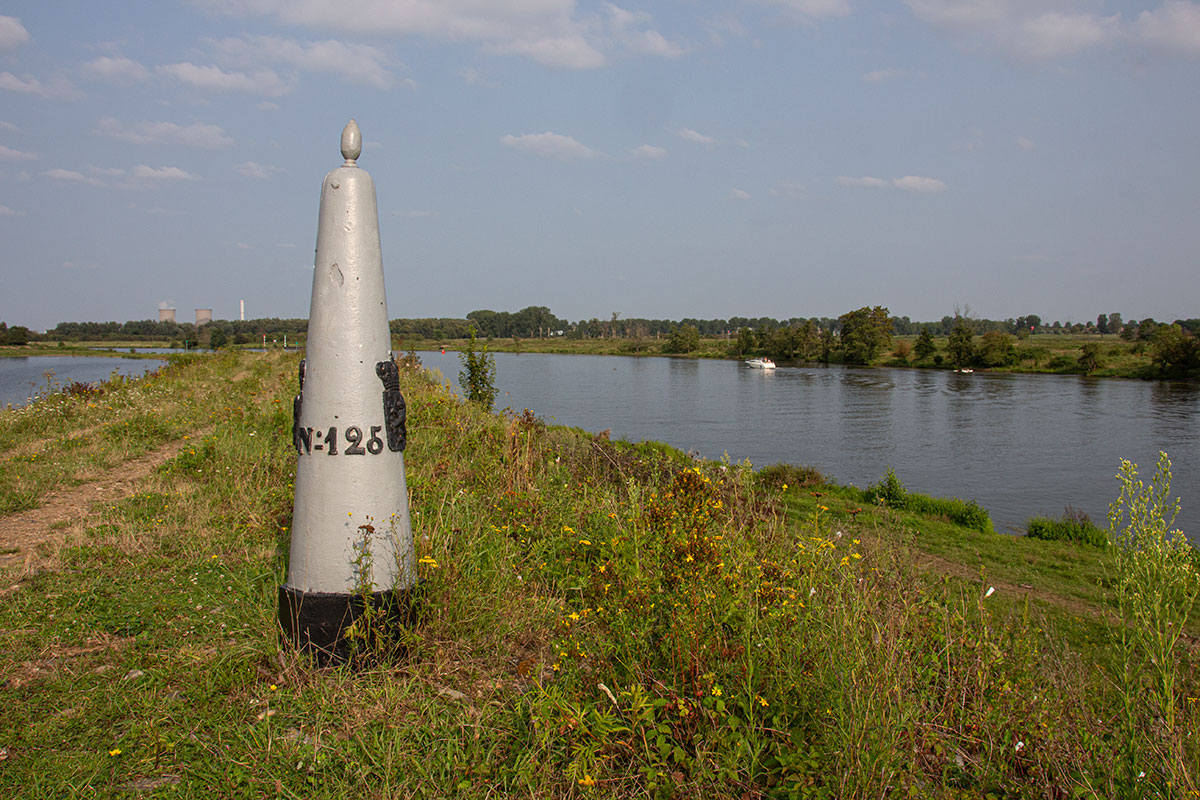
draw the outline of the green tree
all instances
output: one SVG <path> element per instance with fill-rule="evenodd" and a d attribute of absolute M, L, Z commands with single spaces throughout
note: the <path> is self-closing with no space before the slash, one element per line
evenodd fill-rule
<path fill-rule="evenodd" d="M 19 325 L 8 327 L 5 322 L 0 322 L 0 345 L 24 345 L 28 344 L 30 336 L 30 332 L 28 328 Z"/>
<path fill-rule="evenodd" d="M 226 332 L 221 328 L 214 328 L 211 333 L 209 343 L 210 350 L 218 350 L 223 347 L 228 343 L 228 338 Z"/>
<path fill-rule="evenodd" d="M 968 319 L 958 314 L 955 319 L 954 326 L 950 333 L 947 344 L 947 352 L 956 370 L 973 362 L 975 352 L 972 328 Z"/>
<path fill-rule="evenodd" d="M 1177 324 L 1165 325 L 1156 326 L 1150 341 L 1151 360 L 1159 367 L 1161 372 L 1178 371 L 1183 372 L 1200 367 L 1200 341 L 1189 332 Z"/>
<path fill-rule="evenodd" d="M 914 350 L 915 356 L 920 362 L 929 359 L 936 353 L 937 349 L 933 336 L 928 325 L 924 325 L 915 343 Z"/>
<path fill-rule="evenodd" d="M 846 362 L 864 364 L 870 363 L 877 355 L 891 344 L 892 322 L 888 309 L 880 306 L 872 308 L 865 307 L 843 314 L 838 320 L 841 333 L 841 345 Z"/>
<path fill-rule="evenodd" d="M 1017 361 L 1017 353 L 1011 336 L 1001 331 L 995 330 L 985 333 L 981 339 L 978 355 L 978 359 L 983 366 L 990 367 L 1009 366 Z"/>
<path fill-rule="evenodd" d="M 1097 316 L 1096 328 L 1100 334 L 1105 334 L 1110 333 L 1108 315 L 1102 313 Z"/>
<path fill-rule="evenodd" d="M 667 352 L 685 354 L 693 352 L 699 348 L 700 340 L 700 334 L 696 325 L 684 324 L 674 328 L 667 342 Z"/>
<path fill-rule="evenodd" d="M 812 319 L 803 321 L 797 331 L 797 350 L 796 355 L 803 360 L 810 360 L 819 352 L 820 342 L 820 330 Z"/>
<path fill-rule="evenodd" d="M 459 382 L 469 401 L 491 410 L 497 391 L 495 384 L 495 366 L 493 356 L 487 352 L 486 344 L 478 349 L 475 329 L 472 325 L 469 329 L 469 341 L 459 356 L 464 368 L 459 374 Z"/>
<path fill-rule="evenodd" d="M 819 348 L 820 350 L 820 361 L 826 364 L 830 362 L 835 343 L 834 335 L 832 330 L 826 328 L 821 331 Z"/>
<path fill-rule="evenodd" d="M 743 357 L 751 353 L 757 347 L 757 338 L 753 329 L 747 327 L 743 327 L 738 330 L 737 338 L 735 344 L 735 352 L 738 357 Z"/>
<path fill-rule="evenodd" d="M 794 357 L 799 344 L 798 328 L 782 327 L 771 332 L 767 337 L 765 348 L 772 357 L 784 360 L 790 360 Z"/>
<path fill-rule="evenodd" d="M 1093 342 L 1089 342 L 1082 345 L 1079 361 L 1079 366 L 1083 372 L 1089 373 L 1103 366 L 1100 355 L 1100 347 L 1098 343 Z"/>

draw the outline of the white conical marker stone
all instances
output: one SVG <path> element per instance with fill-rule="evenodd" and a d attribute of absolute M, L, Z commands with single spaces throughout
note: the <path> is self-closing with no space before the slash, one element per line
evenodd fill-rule
<path fill-rule="evenodd" d="M 287 634 L 299 634 L 298 645 L 329 649 L 359 611 L 364 595 L 386 600 L 415 586 L 415 569 L 403 454 L 389 438 L 382 364 L 392 362 L 374 182 L 355 162 L 361 153 L 361 133 L 352 119 L 341 135 L 341 151 L 346 163 L 328 173 L 322 188 L 306 355 L 296 421 L 297 471 L 288 581 L 281 591 L 280 618 Z"/>

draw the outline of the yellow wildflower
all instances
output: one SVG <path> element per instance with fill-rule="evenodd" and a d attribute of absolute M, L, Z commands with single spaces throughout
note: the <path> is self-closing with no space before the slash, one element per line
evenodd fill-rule
<path fill-rule="evenodd" d="M 590 787 L 595 785 L 595 781 L 589 774 L 585 774 L 584 778 L 580 779 L 578 782 L 581 786 Z"/>

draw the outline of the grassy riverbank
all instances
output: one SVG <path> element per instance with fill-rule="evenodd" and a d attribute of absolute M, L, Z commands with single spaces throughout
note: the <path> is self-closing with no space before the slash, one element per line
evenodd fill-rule
<path fill-rule="evenodd" d="M 416 371 L 404 374 L 411 440 L 405 455 L 425 594 L 425 616 L 403 639 L 409 655 L 321 671 L 278 649 L 275 588 L 284 578 L 295 458 L 289 444 L 296 355 L 271 352 L 179 358 L 159 375 L 0 414 L 0 498 L 7 498 L 0 592 L 0 796 L 538 797 L 1187 797 L 1200 790 L 1200 658 L 1193 638 L 1174 651 L 1176 720 L 1168 729 L 1144 673 L 1123 685 L 1109 550 L 984 533 L 924 514 L 866 502 L 861 491 L 827 484 L 811 470 L 691 461 L 662 444 L 631 445 L 545 424 L 531 415 L 503 418 L 464 405 Z M 70 501 L 119 472 L 129 484 L 93 504 Z M 19 525 L 13 522 L 52 508 L 81 509 Z"/>
<path fill-rule="evenodd" d="M 135 348 L 146 348 L 167 347 L 167 344 L 138 342 L 126 343 L 81 343 L 44 344 L 38 343 L 21 346 L 0 346 L 0 358 L 14 358 L 45 356 L 87 356 L 137 358 L 161 358 L 160 354 L 141 353 L 135 352 Z"/>

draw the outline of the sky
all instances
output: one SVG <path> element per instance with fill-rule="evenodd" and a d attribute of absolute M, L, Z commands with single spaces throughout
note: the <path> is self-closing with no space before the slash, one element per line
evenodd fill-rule
<path fill-rule="evenodd" d="M 337 165 L 342 127 L 356 117 L 365 145 L 358 163 L 375 178 L 390 317 L 431 317 L 544 305 L 565 319 L 836 316 L 864 305 L 883 305 L 896 315 L 932 321 L 960 309 L 995 320 L 1035 313 L 1047 321 L 1093 321 L 1100 312 L 1169 320 L 1200 315 L 1200 2 L 1085 0 L 682 0 L 595 2 L 564 0 L 205 0 L 108 2 L 0 2 L 0 320 L 42 330 L 61 321 L 148 319 L 169 305 L 183 322 L 209 307 L 218 319 L 269 317 L 307 317 L 321 181 Z"/>

